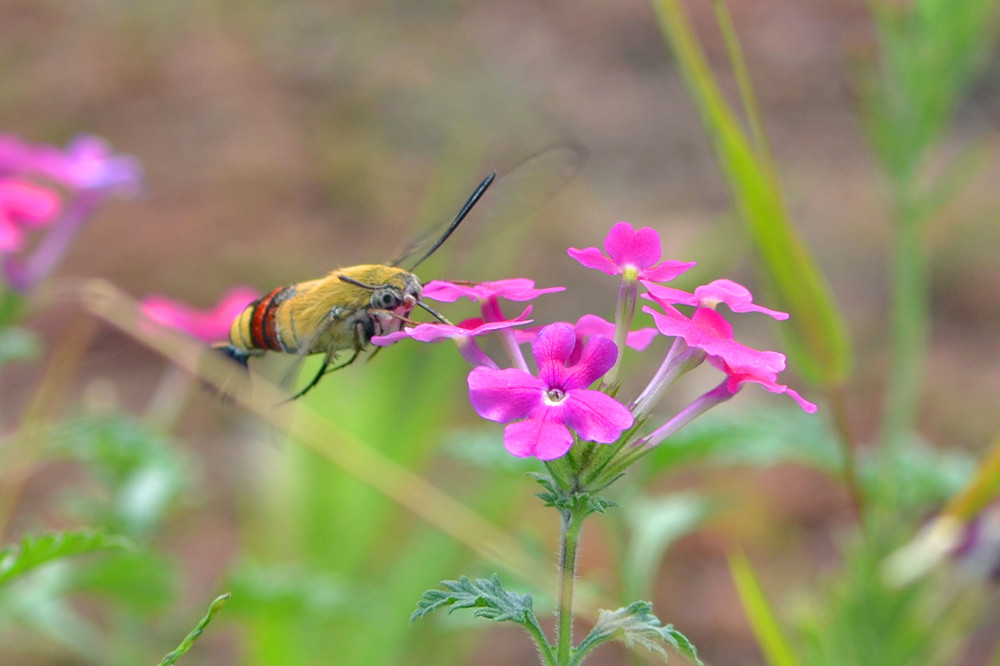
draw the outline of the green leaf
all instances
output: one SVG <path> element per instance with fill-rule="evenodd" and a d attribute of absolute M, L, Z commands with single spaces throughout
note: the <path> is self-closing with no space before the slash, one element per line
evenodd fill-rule
<path fill-rule="evenodd" d="M 158 666 L 171 666 L 193 646 L 193 644 L 202 633 L 213 617 L 221 608 L 230 597 L 230 593 L 225 593 L 216 598 L 211 604 L 207 613 L 196 626 L 184 639 L 178 647 L 163 658 Z"/>
<path fill-rule="evenodd" d="M 489 579 L 480 578 L 471 581 L 463 575 L 459 580 L 442 581 L 443 590 L 436 589 L 425 592 L 416 609 L 410 617 L 410 622 L 444 606 L 450 607 L 449 613 L 459 609 L 472 608 L 474 616 L 487 618 L 497 621 L 513 621 L 526 626 L 533 623 L 532 595 L 509 592 L 504 589 L 496 573 Z"/>
<path fill-rule="evenodd" d="M 457 581 L 443 581 L 442 585 L 446 590 L 430 590 L 425 592 L 415 611 L 411 614 L 410 622 L 442 607 L 449 607 L 449 614 L 458 609 L 472 608 L 474 617 L 485 617 L 496 621 L 513 621 L 523 626 L 533 639 L 544 664 L 552 665 L 556 663 L 552 645 L 549 644 L 532 608 L 532 597 L 528 594 L 521 594 L 505 591 L 496 573 L 489 579 L 477 579 L 471 582 L 465 575 Z"/>
<path fill-rule="evenodd" d="M 659 655 L 666 661 L 668 657 L 663 642 L 685 656 L 694 664 L 701 665 L 695 646 L 682 634 L 671 625 L 664 626 L 652 612 L 651 602 L 637 601 L 627 606 L 613 611 L 603 610 L 598 611 L 598 621 L 576 650 L 573 661 L 574 665 L 580 663 L 583 656 L 595 647 L 610 640 L 623 641 L 628 648 L 638 645 Z"/>
<path fill-rule="evenodd" d="M 35 568 L 60 559 L 107 549 L 132 549 L 132 543 L 122 537 L 109 535 L 100 531 L 85 529 L 84 530 L 59 532 L 38 536 L 26 536 L 17 544 L 0 549 L 0 585 L 6 584 L 11 580 Z"/>

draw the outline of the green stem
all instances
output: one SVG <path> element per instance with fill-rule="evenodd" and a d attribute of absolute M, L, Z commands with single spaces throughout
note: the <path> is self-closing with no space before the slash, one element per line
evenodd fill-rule
<path fill-rule="evenodd" d="M 912 426 L 917 412 L 927 337 L 927 323 L 928 317 L 926 259 L 923 243 L 923 216 L 912 192 L 912 182 L 903 177 L 896 187 L 897 223 L 891 270 L 892 305 L 891 310 L 891 342 L 892 356 L 883 422 L 882 439 L 887 455 L 895 452 Z"/>
<path fill-rule="evenodd" d="M 572 640 L 573 602 L 576 560 L 583 521 L 586 515 L 586 510 L 583 504 L 577 500 L 572 507 L 562 512 L 562 539 L 560 559 L 560 574 L 557 616 L 557 632 L 556 663 L 562 666 L 569 664 L 572 657 Z"/>
<path fill-rule="evenodd" d="M 547 638 L 533 613 L 530 613 L 529 622 L 524 626 L 534 640 L 542 660 L 543 666 L 557 666 L 556 658 L 551 645 L 548 642 Z"/>

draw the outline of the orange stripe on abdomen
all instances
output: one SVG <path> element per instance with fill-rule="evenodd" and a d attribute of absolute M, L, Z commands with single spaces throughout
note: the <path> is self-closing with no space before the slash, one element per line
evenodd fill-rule
<path fill-rule="evenodd" d="M 251 340 L 255 348 L 282 352 L 286 351 L 276 324 L 276 315 L 278 308 L 295 292 L 294 285 L 277 288 L 265 297 L 255 306 L 250 319 L 250 332 Z"/>

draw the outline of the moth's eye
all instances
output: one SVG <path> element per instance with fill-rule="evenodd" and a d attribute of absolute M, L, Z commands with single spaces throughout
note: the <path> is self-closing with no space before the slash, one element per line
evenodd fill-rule
<path fill-rule="evenodd" d="M 390 310 L 394 309 L 400 305 L 401 299 L 393 292 L 389 291 L 385 291 L 375 295 L 376 306 L 385 309 Z"/>

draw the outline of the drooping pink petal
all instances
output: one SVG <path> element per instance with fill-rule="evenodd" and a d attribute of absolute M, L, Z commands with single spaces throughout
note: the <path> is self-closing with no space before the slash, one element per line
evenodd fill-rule
<path fill-rule="evenodd" d="M 499 370 L 483 366 L 473 368 L 468 377 L 470 402 L 477 413 L 482 417 L 496 422 L 503 423 L 528 417 L 542 401 L 546 387 L 541 381 L 530 374 L 519 369 L 511 368 Z"/>
<path fill-rule="evenodd" d="M 737 393 L 743 383 L 757 383 L 770 392 L 778 394 L 785 393 L 798 404 L 806 413 L 813 413 L 818 410 L 816 405 L 803 398 L 794 390 L 784 385 L 778 384 L 776 380 L 777 373 L 758 368 L 746 368 L 734 369 L 724 365 L 720 366 L 727 374 L 727 389 L 733 394 Z"/>
<path fill-rule="evenodd" d="M 698 308 L 690 320 L 681 316 L 668 316 L 644 305 L 643 310 L 653 316 L 656 326 L 664 335 L 682 338 L 689 346 L 704 350 L 708 355 L 720 358 L 732 367 L 739 368 L 760 368 L 779 373 L 785 366 L 785 356 L 777 352 L 755 350 L 732 340 L 732 326 L 718 313 L 708 308 Z"/>
<path fill-rule="evenodd" d="M 610 275 L 619 274 L 621 271 L 618 265 L 612 260 L 606 256 L 596 247 L 583 248 L 585 249 L 569 248 L 567 251 L 570 257 L 576 260 L 585 267 L 595 269 Z"/>
<path fill-rule="evenodd" d="M 613 398 L 599 391 L 588 390 L 569 392 L 565 400 L 564 417 L 566 425 L 577 432 L 582 439 L 603 443 L 615 442 L 622 432 L 633 425 L 634 418 L 630 411 Z"/>
<path fill-rule="evenodd" d="M 518 316 L 510 320 L 487 322 L 477 318 L 464 320 L 457 325 L 445 324 L 438 322 L 422 323 L 415 326 L 407 326 L 400 330 L 383 335 L 373 336 L 370 341 L 377 346 L 388 346 L 403 338 L 411 338 L 420 342 L 432 343 L 447 339 L 456 339 L 481 336 L 494 331 L 530 323 L 532 321 L 525 318 L 531 311 L 530 305 Z"/>
<path fill-rule="evenodd" d="M 694 295 L 698 298 L 699 304 L 705 307 L 713 307 L 717 303 L 724 303 L 734 312 L 748 312 L 753 311 L 766 314 L 778 320 L 784 320 L 788 318 L 789 314 L 753 304 L 751 292 L 744 286 L 727 279 L 719 279 L 695 289 Z"/>
<path fill-rule="evenodd" d="M 509 424 L 504 431 L 504 445 L 508 452 L 519 457 L 536 457 L 541 460 L 552 460 L 561 457 L 567 453 L 573 444 L 573 436 L 563 423 L 542 417 Z"/>

